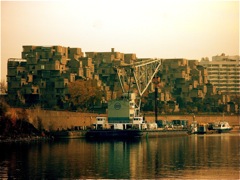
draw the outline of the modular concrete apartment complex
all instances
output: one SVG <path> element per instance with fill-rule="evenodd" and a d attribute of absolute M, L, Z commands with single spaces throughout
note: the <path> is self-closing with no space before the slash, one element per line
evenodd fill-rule
<path fill-rule="evenodd" d="M 41 46 L 23 46 L 22 56 L 21 59 L 14 59 L 10 58 L 8 61 L 8 71 L 7 75 L 8 89 L 8 98 L 10 103 L 14 105 L 25 105 L 29 106 L 40 103 L 43 108 L 51 108 L 55 107 L 64 108 L 68 108 L 70 95 L 68 87 L 70 83 L 74 82 L 79 79 L 94 79 L 103 92 L 104 96 L 101 102 L 106 102 L 117 97 L 119 90 L 114 87 L 120 87 L 117 80 L 116 72 L 112 67 L 124 64 L 131 64 L 139 59 L 132 53 L 126 54 L 115 51 L 113 47 L 110 52 L 85 52 L 85 56 L 80 48 L 74 48 L 59 46 L 53 46 L 49 47 Z M 215 104 L 225 104 L 230 101 L 228 95 L 223 95 L 217 91 L 215 86 L 208 81 L 208 73 L 207 68 L 199 64 L 198 60 L 176 59 L 164 59 L 158 73 L 161 77 L 161 81 L 159 91 L 159 101 L 168 103 L 176 113 L 178 110 L 178 105 L 176 101 L 179 98 L 189 101 L 202 100 L 207 97 L 215 97 Z M 154 91 L 154 85 L 149 87 L 148 104 L 153 102 L 154 98 L 151 93 Z"/>
<path fill-rule="evenodd" d="M 208 74 L 208 78 L 213 85 L 217 87 L 215 88 L 225 94 L 240 94 L 240 56 L 236 55 L 237 56 L 226 56 L 223 52 L 223 54 L 215 56 L 212 57 L 212 62 L 207 59 L 201 59 L 200 64 L 207 68 Z"/>
<path fill-rule="evenodd" d="M 59 105 L 63 108 L 69 106 L 69 99 L 68 84 L 77 80 L 78 79 L 95 79 L 106 95 L 105 100 L 109 100 L 114 93 L 116 97 L 116 93 L 111 92 L 110 86 L 114 81 L 115 73 L 111 67 L 117 64 L 126 63 L 130 63 L 136 59 L 136 54 L 124 54 L 119 52 L 115 52 L 113 47 L 110 52 L 88 52 L 86 57 L 80 48 L 74 48 L 59 46 L 43 47 L 45 46 L 23 46 L 22 59 L 14 59 L 10 58 L 8 61 L 8 71 L 7 75 L 8 89 L 8 96 L 10 103 L 16 105 L 25 104 L 29 105 L 34 104 L 39 104 L 44 105 L 45 108 L 51 108 Z"/>
<path fill-rule="evenodd" d="M 207 69 L 198 62 L 198 60 L 176 59 L 164 59 L 162 65 L 160 69 L 159 74 L 161 78 L 161 83 L 159 83 L 158 93 L 160 102 L 168 102 L 168 108 L 170 112 L 179 112 L 179 102 L 181 101 L 198 103 L 199 102 L 203 102 L 214 108 L 214 106 L 217 107 L 220 105 L 226 104 L 227 111 L 231 111 L 236 112 L 238 107 L 233 104 L 231 105 L 226 103 L 230 102 L 230 98 L 228 94 L 223 94 L 217 90 L 215 86 L 209 82 L 208 77 L 208 73 Z M 154 106 L 154 102 L 153 93 L 148 95 L 153 97 L 148 99 L 148 106 Z M 206 101 L 206 99 L 211 99 L 211 102 Z"/>

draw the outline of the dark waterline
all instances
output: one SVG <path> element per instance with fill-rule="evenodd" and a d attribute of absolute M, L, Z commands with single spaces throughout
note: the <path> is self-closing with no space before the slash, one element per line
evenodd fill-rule
<path fill-rule="evenodd" d="M 75 139 L 47 142 L 19 143 L 9 144 L 0 144 L 1 148 L 0 161 L 0 179 L 16 179 L 56 179 L 61 178 L 82 179 L 86 178 L 111 179 L 115 178 L 122 179 L 157 179 L 161 178 L 172 179 L 178 178 L 185 179 L 239 179 L 239 148 L 239 133 L 234 134 L 193 135 L 181 137 L 143 139 L 131 141 L 88 141 L 84 139 Z"/>

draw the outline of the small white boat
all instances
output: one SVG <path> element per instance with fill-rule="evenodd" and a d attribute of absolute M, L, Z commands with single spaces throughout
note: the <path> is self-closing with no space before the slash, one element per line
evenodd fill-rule
<path fill-rule="evenodd" d="M 218 133 L 222 133 L 229 132 L 233 129 L 232 128 L 229 124 L 228 122 L 224 121 L 219 121 L 221 122 L 214 123 L 212 127 L 212 129 L 217 131 Z"/>

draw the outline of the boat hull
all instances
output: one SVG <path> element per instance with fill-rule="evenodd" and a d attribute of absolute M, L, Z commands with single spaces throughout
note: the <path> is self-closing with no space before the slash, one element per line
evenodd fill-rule
<path fill-rule="evenodd" d="M 186 130 L 91 130 L 86 133 L 86 138 L 104 139 L 109 138 L 127 139 L 138 138 L 146 137 L 147 138 L 169 137 L 183 136 L 188 135 L 188 131 Z"/>
<path fill-rule="evenodd" d="M 205 126 L 199 126 L 197 129 L 197 134 L 205 134 L 207 131 L 207 127 Z"/>
<path fill-rule="evenodd" d="M 225 129 L 213 129 L 215 130 L 219 133 L 228 133 L 233 129 L 231 128 L 227 128 Z"/>
<path fill-rule="evenodd" d="M 112 138 L 110 139 L 119 138 L 117 139 L 121 138 L 124 139 L 139 138 L 143 135 L 141 130 L 113 130 L 108 129 L 104 130 L 90 130 L 86 132 L 86 138 L 97 139 L 105 139 Z"/>

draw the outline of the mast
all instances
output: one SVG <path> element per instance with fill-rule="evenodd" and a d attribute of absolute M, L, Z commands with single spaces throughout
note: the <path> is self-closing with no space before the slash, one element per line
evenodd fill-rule
<path fill-rule="evenodd" d="M 160 78 L 155 76 L 152 81 L 153 85 L 154 83 L 155 89 L 155 94 L 154 92 L 155 96 L 155 121 L 157 124 L 158 116 L 158 99 L 159 101 L 158 96 L 158 87 L 160 82 Z"/>

